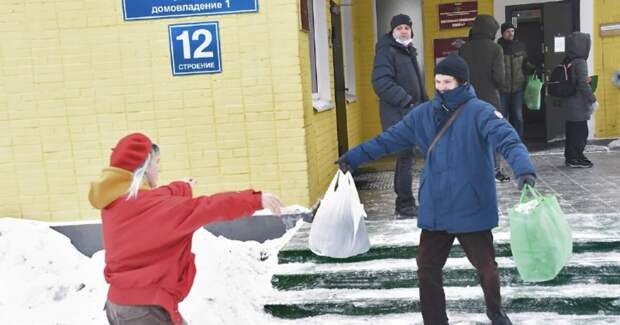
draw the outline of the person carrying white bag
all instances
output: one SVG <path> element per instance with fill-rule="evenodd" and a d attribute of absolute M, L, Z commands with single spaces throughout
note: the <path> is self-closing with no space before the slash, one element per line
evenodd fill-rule
<path fill-rule="evenodd" d="M 366 213 L 361 202 L 351 173 L 344 173 L 338 169 L 320 204 L 312 223 L 309 239 L 309 247 L 316 255 L 338 258 L 345 258 L 367 252 L 371 248 L 364 220 Z"/>
<path fill-rule="evenodd" d="M 420 181 L 418 219 L 418 227 L 422 229 L 416 257 L 420 297 L 420 307 L 425 325 L 446 325 L 448 321 L 442 271 L 455 239 L 459 241 L 468 259 L 476 269 L 484 295 L 487 315 L 494 325 L 507 325 L 512 324 L 502 307 L 498 267 L 496 262 L 492 231 L 498 224 L 498 211 L 494 172 L 493 151 L 499 152 L 511 166 L 520 189 L 526 184 L 533 187 L 536 179 L 535 170 L 529 158 L 528 152 L 513 127 L 488 103 L 477 98 L 474 89 L 469 83 L 469 69 L 464 59 L 451 54 L 435 67 L 435 96 L 433 100 L 417 106 L 397 124 L 372 139 L 353 148 L 341 156 L 337 161 L 341 170 L 350 171 L 363 164 L 415 145 L 425 153 L 425 163 Z"/>

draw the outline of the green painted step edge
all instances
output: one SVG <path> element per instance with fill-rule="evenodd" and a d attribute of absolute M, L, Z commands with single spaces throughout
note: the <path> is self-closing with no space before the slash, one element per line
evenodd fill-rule
<path fill-rule="evenodd" d="M 332 303 L 328 302 L 304 304 L 271 304 L 263 306 L 266 312 L 278 318 L 295 319 L 330 314 L 353 316 L 367 316 L 406 313 L 420 312 L 419 301 L 409 300 L 380 300 L 376 301 L 355 301 L 339 303 Z M 553 298 L 545 297 L 540 299 L 533 298 L 504 299 L 503 306 L 507 313 L 526 312 L 553 312 L 561 314 L 582 315 L 620 315 L 620 305 L 616 298 Z M 450 300 L 446 301 L 448 313 L 452 312 L 485 313 L 485 307 L 482 299 L 478 300 L 468 299 L 470 300 Z"/>
<path fill-rule="evenodd" d="M 379 289 L 412 288 L 418 287 L 416 271 L 408 270 L 392 271 L 388 270 L 380 271 L 359 271 L 333 272 L 306 274 L 277 274 L 272 277 L 272 287 L 278 290 L 336 289 Z M 500 281 L 502 285 L 519 286 L 553 286 L 584 283 L 620 284 L 620 266 L 608 266 L 568 266 L 563 268 L 555 279 L 549 281 L 535 283 L 522 281 L 516 268 L 500 268 Z M 470 286 L 479 286 L 478 278 L 475 269 L 444 269 L 443 274 L 444 287 Z"/>
<path fill-rule="evenodd" d="M 325 257 L 316 255 L 309 250 L 288 250 L 280 251 L 278 255 L 279 264 L 294 263 L 351 263 L 382 259 L 388 259 L 392 258 L 401 259 L 411 259 L 416 257 L 417 250 L 418 246 L 383 246 L 381 247 L 372 247 L 367 253 L 344 259 Z M 573 253 L 598 252 L 620 251 L 620 241 L 610 241 L 608 242 L 579 242 L 573 244 Z M 500 244 L 495 244 L 496 254 L 497 257 L 512 257 L 509 243 L 502 243 Z M 465 255 L 461 247 L 454 245 L 450 253 L 449 257 L 464 257 Z"/>

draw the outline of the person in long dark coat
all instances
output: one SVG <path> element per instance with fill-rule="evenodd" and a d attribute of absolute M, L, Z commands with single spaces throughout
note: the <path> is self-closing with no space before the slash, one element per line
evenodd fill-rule
<path fill-rule="evenodd" d="M 475 20 L 471 29 L 469 39 L 463 46 L 459 48 L 458 53 L 467 63 L 471 72 L 470 81 L 475 89 L 478 98 L 491 104 L 497 111 L 502 112 L 499 89 L 505 84 L 505 75 L 504 56 L 502 47 L 494 41 L 497 32 L 500 26 L 493 16 L 485 15 L 479 15 Z M 495 153 L 495 177 L 497 181 L 502 182 L 510 181 L 510 179 L 502 170 L 500 157 Z"/>
<path fill-rule="evenodd" d="M 412 42 L 413 35 L 411 18 L 403 13 L 393 17 L 391 21 L 391 30 L 380 38 L 376 44 L 374 64 L 372 74 L 372 85 L 379 99 L 381 124 L 384 131 L 398 122 L 417 105 L 428 100 L 417 58 L 417 51 Z M 395 214 L 397 218 L 411 218 L 417 215 L 417 205 L 412 192 L 412 168 L 414 161 L 414 148 L 406 148 L 397 154 L 394 179 L 394 190 L 397 195 L 395 206 Z"/>
<path fill-rule="evenodd" d="M 589 55 L 591 44 L 590 35 L 585 33 L 577 32 L 573 32 L 566 40 L 566 53 L 570 66 L 568 70 L 571 75 L 569 79 L 575 81 L 577 92 L 573 95 L 562 99 L 561 107 L 565 113 L 566 120 L 565 129 L 566 136 L 565 147 L 565 162 L 567 166 L 575 168 L 589 168 L 593 166 L 592 162 L 584 155 L 584 151 L 588 136 L 588 129 L 587 122 L 591 117 L 594 110 L 598 105 L 597 100 L 589 84 L 589 79 L 586 61 Z"/>

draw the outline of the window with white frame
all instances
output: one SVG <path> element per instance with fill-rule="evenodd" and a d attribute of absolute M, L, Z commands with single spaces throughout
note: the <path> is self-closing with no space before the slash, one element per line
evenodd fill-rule
<path fill-rule="evenodd" d="M 315 110 L 321 112 L 335 107 L 331 100 L 331 92 L 330 87 L 328 47 L 327 8 L 326 4 L 324 0 L 308 0 L 309 43 L 312 87 L 313 97 L 313 106 Z"/>
<path fill-rule="evenodd" d="M 356 101 L 356 86 L 355 71 L 354 48 L 353 38 L 352 17 L 352 0 L 343 0 L 341 4 L 342 30 L 343 36 L 344 68 L 345 74 L 346 100 L 350 103 Z"/>

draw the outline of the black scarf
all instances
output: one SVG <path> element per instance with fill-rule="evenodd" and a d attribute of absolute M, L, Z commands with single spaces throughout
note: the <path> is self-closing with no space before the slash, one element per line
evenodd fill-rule
<path fill-rule="evenodd" d="M 512 41 L 507 40 L 502 37 L 500 37 L 497 42 L 503 49 L 504 55 L 512 55 L 520 51 L 525 51 L 525 47 L 524 44 L 516 40 L 512 40 Z"/>

